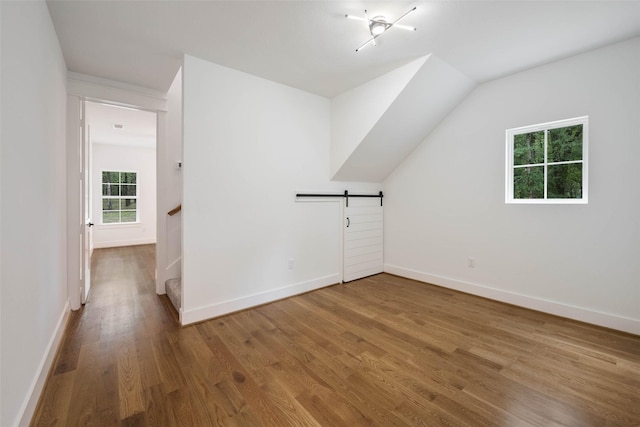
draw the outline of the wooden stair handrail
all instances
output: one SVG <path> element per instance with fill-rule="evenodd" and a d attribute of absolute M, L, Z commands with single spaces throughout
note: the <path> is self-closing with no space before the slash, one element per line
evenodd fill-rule
<path fill-rule="evenodd" d="M 172 216 L 181 211 L 182 207 L 181 204 L 166 213 L 170 216 Z"/>

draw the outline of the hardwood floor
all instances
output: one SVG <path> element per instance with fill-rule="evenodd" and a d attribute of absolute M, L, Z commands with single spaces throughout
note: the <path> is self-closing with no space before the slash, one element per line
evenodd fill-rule
<path fill-rule="evenodd" d="M 177 327 L 163 299 L 156 295 L 153 283 L 154 245 L 96 250 L 93 261 L 93 286 L 88 305 L 72 314 L 59 354 L 43 392 L 32 425 L 81 426 L 318 426 L 391 425 L 408 426 L 547 426 L 551 425 L 588 426 L 640 425 L 640 337 L 535 312 L 385 274 L 342 285 L 338 285 L 184 328 Z"/>

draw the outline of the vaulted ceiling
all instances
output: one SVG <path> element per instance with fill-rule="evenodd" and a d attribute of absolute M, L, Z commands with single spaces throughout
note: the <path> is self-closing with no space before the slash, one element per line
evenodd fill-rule
<path fill-rule="evenodd" d="M 403 160 L 477 84 L 602 46 L 640 35 L 640 1 L 384 1 L 290 0 L 121 1 L 111 0 L 84 1 L 48 0 L 48 6 L 69 70 L 164 92 L 168 89 L 186 54 L 332 99 L 331 176 L 333 180 L 382 182 Z M 401 23 L 416 27 L 416 32 L 392 28 L 377 39 L 378 44 L 356 51 L 370 36 L 366 22 L 346 19 L 345 14 L 371 17 L 382 15 L 392 20 L 415 6 L 416 10 Z M 385 100 L 369 99 L 377 93 L 383 93 Z"/>
<path fill-rule="evenodd" d="M 180 65 L 184 53 L 330 98 L 428 54 L 433 54 L 475 82 L 479 83 L 607 44 L 640 35 L 640 1 L 355 1 L 314 0 L 204 1 L 80 1 L 49 0 L 47 4 L 70 71 L 166 91 Z M 413 6 L 418 8 L 403 22 L 418 28 L 415 32 L 392 29 L 378 39 L 378 46 L 369 46 L 356 54 L 355 49 L 368 39 L 368 30 L 362 22 L 345 19 L 345 14 L 363 15 L 366 8 L 371 15 L 385 15 L 392 20 Z"/>

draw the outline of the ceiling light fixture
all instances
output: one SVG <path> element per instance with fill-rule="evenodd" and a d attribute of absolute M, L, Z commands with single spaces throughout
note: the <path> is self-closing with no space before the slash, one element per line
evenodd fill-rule
<path fill-rule="evenodd" d="M 417 6 L 406 12 L 394 21 L 390 23 L 386 17 L 379 15 L 371 19 L 370 19 L 366 10 L 364 12 L 365 16 L 364 18 L 351 15 L 345 15 L 346 18 L 358 20 L 366 22 L 371 38 L 362 45 L 356 49 L 356 53 L 370 44 L 376 45 L 376 38 L 378 37 L 392 27 L 415 31 L 417 28 L 398 24 L 400 20 L 404 19 L 407 15 L 416 10 Z"/>
<path fill-rule="evenodd" d="M 386 20 L 387 19 L 382 16 L 376 16 L 371 20 L 370 29 L 372 35 L 378 35 L 382 33 L 387 29 L 389 25 Z"/>

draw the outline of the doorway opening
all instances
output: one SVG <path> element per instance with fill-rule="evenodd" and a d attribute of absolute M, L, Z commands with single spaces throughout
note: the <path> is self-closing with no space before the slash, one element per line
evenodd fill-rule
<path fill-rule="evenodd" d="M 82 242 L 81 264 L 83 268 L 81 302 L 85 303 L 89 294 L 91 283 L 91 256 L 94 249 L 156 244 L 157 239 L 157 113 L 101 102 L 83 101 L 84 121 L 82 152 L 83 164 L 81 187 L 83 193 L 82 214 L 86 225 Z"/>

